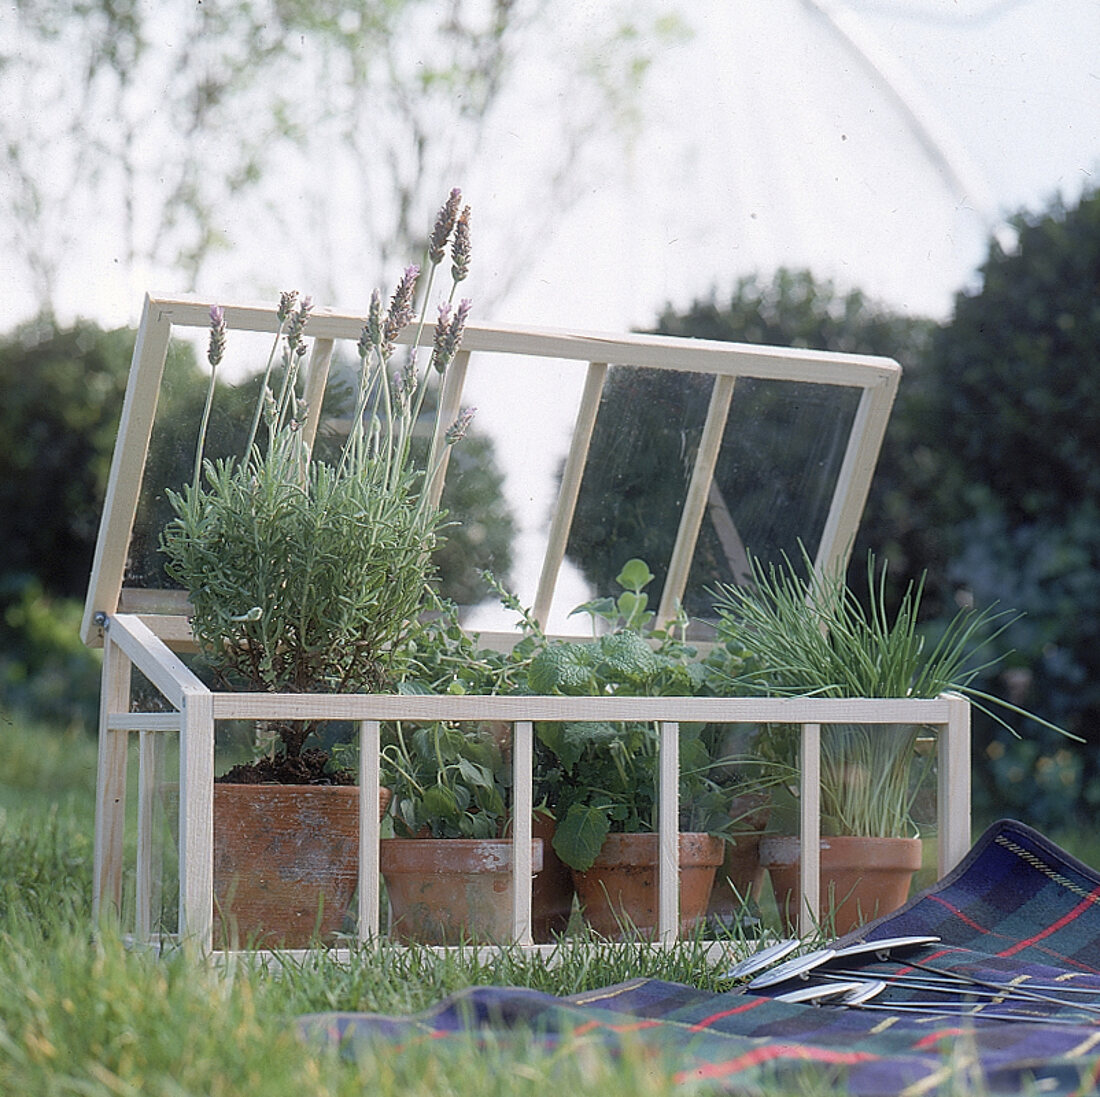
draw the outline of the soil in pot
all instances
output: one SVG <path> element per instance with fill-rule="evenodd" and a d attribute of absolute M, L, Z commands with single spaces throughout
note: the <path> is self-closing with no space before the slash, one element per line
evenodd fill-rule
<path fill-rule="evenodd" d="M 214 836 L 215 946 L 307 947 L 317 939 L 328 940 L 341 929 L 357 885 L 358 867 L 358 788 L 354 786 L 238 784 L 216 783 L 214 787 Z"/>
<path fill-rule="evenodd" d="M 381 840 L 380 859 L 391 910 L 390 935 L 398 941 L 440 945 L 468 943 L 502 944 L 512 940 L 512 841 L 507 839 L 470 839 L 394 838 Z M 540 873 L 543 863 L 543 842 L 536 838 L 532 843 L 532 872 Z"/>
<path fill-rule="evenodd" d="M 914 873 L 922 864 L 922 844 L 919 838 L 875 838 L 848 836 L 821 837 L 821 925 L 839 937 L 875 918 L 895 910 L 906 902 Z M 760 857 L 769 875 L 786 934 L 796 934 L 801 893 L 800 840 L 795 837 L 768 836 L 761 841 Z"/>
<path fill-rule="evenodd" d="M 657 834 L 608 834 L 592 868 L 582 872 L 573 869 L 574 886 L 585 918 L 592 930 L 613 940 L 631 936 L 652 937 L 656 934 L 658 919 L 657 896 L 658 887 Z M 690 934 L 704 918 L 717 867 L 722 863 L 725 843 L 720 839 L 705 834 L 683 833 L 679 835 L 680 871 L 680 932 Z"/>

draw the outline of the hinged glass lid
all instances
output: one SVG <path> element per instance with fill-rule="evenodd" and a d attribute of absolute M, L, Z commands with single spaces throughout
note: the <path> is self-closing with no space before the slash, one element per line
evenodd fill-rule
<path fill-rule="evenodd" d="M 744 582 L 752 557 L 768 561 L 806 549 L 818 568 L 844 566 L 854 539 L 900 375 L 898 363 L 886 358 L 643 335 L 618 336 L 470 323 L 460 353 L 437 398 L 448 408 L 481 407 L 474 425 L 498 471 L 480 479 L 467 461 L 452 459 L 439 485 L 450 511 L 457 549 L 440 563 L 444 581 L 462 603 L 484 596 L 462 576 L 512 561 L 504 576 L 523 604 L 556 631 L 584 631 L 583 623 L 566 624 L 578 587 L 603 594 L 627 559 L 641 556 L 657 576 L 650 593 L 667 619 L 681 603 L 694 618 L 708 617 L 707 590 L 717 582 Z M 204 379 L 190 352 L 175 352 L 206 329 L 211 301 L 149 297 L 140 324 L 85 609 L 83 637 L 98 644 L 97 615 L 136 611 L 173 647 L 188 645 L 187 602 L 165 577 L 157 543 L 167 513 L 165 492 L 190 478 Z M 224 305 L 234 369 L 218 386 L 208 444 L 209 455 L 236 453 L 247 436 L 249 412 L 278 321 L 271 307 Z M 315 309 L 308 326 L 307 423 L 321 454 L 348 429 L 348 374 L 364 317 Z"/>

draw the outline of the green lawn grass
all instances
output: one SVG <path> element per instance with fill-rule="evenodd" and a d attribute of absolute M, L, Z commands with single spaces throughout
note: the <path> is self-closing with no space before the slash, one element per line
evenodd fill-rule
<path fill-rule="evenodd" d="M 8 721 L 3 730 L 5 765 L 0 771 L 0 1093 L 27 1095 L 155 1095 L 410 1094 L 482 1095 L 537 1093 L 564 1086 L 575 1094 L 644 1095 L 673 1092 L 671 1073 L 645 1053 L 613 1059 L 581 1038 L 548 1052 L 521 1036 L 507 1045 L 458 1038 L 441 1047 L 416 1044 L 348 1058 L 300 1041 L 293 1021 L 300 1014 L 338 1009 L 405 1013 L 428 1007 L 453 991 L 477 984 L 518 984 L 562 995 L 643 975 L 707 984 L 719 971 L 691 942 L 664 954 L 638 949 L 576 950 L 555 967 L 515 950 L 490 960 L 437 955 L 427 950 L 363 950 L 342 961 L 324 953 L 276 968 L 259 962 L 205 967 L 182 953 L 160 956 L 131 949 L 110 933 L 92 931 L 91 890 L 95 747 L 91 737 L 69 736 Z"/>
<path fill-rule="evenodd" d="M 689 941 L 668 952 L 622 949 L 568 950 L 554 967 L 516 950 L 489 960 L 440 956 L 425 950 L 363 950 L 342 961 L 324 953 L 277 967 L 255 961 L 208 967 L 181 953 L 158 956 L 128 948 L 110 933 L 93 933 L 90 898 L 95 755 L 93 739 L 8 723 L 2 728 L 5 764 L 0 771 L 0 1094 L 88 1097 L 247 1097 L 251 1095 L 433 1094 L 473 1097 L 558 1091 L 605 1097 L 641 1097 L 674 1092 L 672 1070 L 642 1051 L 613 1058 L 580 1036 L 548 1051 L 521 1035 L 506 1043 L 459 1039 L 362 1052 L 356 1060 L 299 1040 L 293 1018 L 305 1013 L 348 1010 L 406 1013 L 430 1006 L 449 993 L 473 985 L 506 984 L 568 994 L 644 975 L 711 987 L 725 964 L 706 960 L 700 946 Z M 830 1092 L 828 1081 L 809 1075 L 797 1093 Z"/>

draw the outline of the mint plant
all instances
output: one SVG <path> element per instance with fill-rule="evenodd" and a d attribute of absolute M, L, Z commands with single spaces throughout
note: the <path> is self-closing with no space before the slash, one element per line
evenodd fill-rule
<path fill-rule="evenodd" d="M 613 629 L 588 641 L 546 641 L 528 662 L 527 685 L 532 693 L 596 696 L 689 696 L 714 692 L 716 666 L 729 671 L 731 663 L 741 661 L 732 649 L 724 649 L 708 664 L 684 637 L 687 620 L 682 614 L 666 627 L 654 627 L 645 589 L 654 577 L 643 560 L 629 560 L 616 578 L 622 593 L 587 602 L 573 611 L 589 613 L 594 625 Z M 536 727 L 540 751 L 540 785 L 558 820 L 553 846 L 564 862 L 579 870 L 590 868 L 609 832 L 653 831 L 656 827 L 658 730 L 648 722 L 546 722 Z M 680 829 L 726 835 L 734 823 L 729 812 L 733 793 L 719 781 L 710 729 L 697 723 L 680 726 Z"/>
<path fill-rule="evenodd" d="M 438 722 L 409 728 L 399 723 L 386 731 L 389 738 L 382 751 L 382 781 L 393 793 L 391 812 L 396 837 L 471 838 L 495 838 L 501 835 L 507 818 L 506 797 L 511 785 L 511 766 L 505 744 L 490 725 L 462 726 Z"/>

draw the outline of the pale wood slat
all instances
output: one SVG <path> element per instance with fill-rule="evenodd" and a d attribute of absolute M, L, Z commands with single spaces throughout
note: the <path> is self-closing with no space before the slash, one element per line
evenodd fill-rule
<path fill-rule="evenodd" d="M 705 515 L 708 496 L 720 452 L 736 379 L 728 375 L 715 378 L 707 413 L 669 564 L 658 613 L 658 620 L 665 624 L 676 615 L 678 605 L 682 600 L 703 519 Z"/>
<path fill-rule="evenodd" d="M 176 709 L 182 709 L 185 696 L 189 693 L 207 693 L 206 687 L 175 654 L 138 618 L 132 615 L 120 614 L 110 618 L 109 627 L 112 641 L 122 649 L 133 663 Z"/>
<path fill-rule="evenodd" d="M 132 528 L 140 491 L 171 329 L 170 323 L 146 297 L 123 404 L 118 436 L 112 459 L 81 628 L 82 639 L 87 644 L 101 644 L 97 614 L 114 612 L 119 598 Z"/>
<path fill-rule="evenodd" d="M 662 945 L 670 945 L 678 939 L 680 911 L 679 880 L 680 857 L 679 840 L 679 722 L 664 721 L 659 724 L 658 829 L 658 915 L 657 938 Z"/>
<path fill-rule="evenodd" d="M 547 543 L 532 611 L 535 620 L 545 627 L 571 530 L 584 471 L 608 369 L 606 363 L 589 363 L 584 386 L 548 534 Z"/>
<path fill-rule="evenodd" d="M 380 932 L 380 887 L 381 883 L 380 862 L 380 726 L 377 720 L 365 720 L 359 724 L 359 859 L 357 935 L 360 941 L 369 940 L 378 943 Z"/>
<path fill-rule="evenodd" d="M 770 379 L 863 386 L 871 375 L 882 377 L 901 372 L 898 364 L 890 359 L 876 356 L 632 333 L 624 335 L 501 324 L 470 322 L 465 328 L 462 347 L 470 353 L 482 352 L 663 368 L 688 372 L 721 373 Z M 157 296 L 152 301 L 158 321 L 189 327 L 206 327 L 209 322 L 209 304 L 194 298 Z M 357 340 L 366 319 L 363 315 L 318 308 L 310 315 L 309 330 L 315 337 Z M 278 327 L 274 305 L 224 305 L 227 326 L 231 329 L 274 333 Z M 416 325 L 411 325 L 399 337 L 399 342 L 410 344 L 416 336 Z M 433 326 L 427 325 L 419 339 L 422 345 L 432 342 Z"/>
<path fill-rule="evenodd" d="M 106 729 L 108 714 L 129 709 L 131 684 L 131 664 L 125 653 L 114 643 L 108 642 L 105 646 L 101 675 L 100 726 L 97 760 L 97 785 L 93 861 L 93 912 L 95 919 L 118 916 L 121 906 L 126 797 L 128 735 L 124 732 Z"/>
<path fill-rule="evenodd" d="M 800 752 L 800 817 L 801 895 L 798 899 L 798 925 L 800 934 L 804 939 L 812 935 L 820 918 L 821 903 L 820 886 L 820 771 L 821 725 L 810 722 L 802 725 Z"/>

